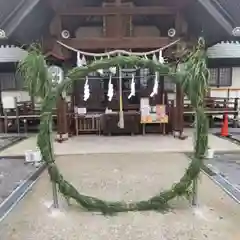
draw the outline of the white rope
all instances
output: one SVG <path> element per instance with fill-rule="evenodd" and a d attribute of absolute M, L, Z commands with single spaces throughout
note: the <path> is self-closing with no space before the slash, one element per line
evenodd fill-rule
<path fill-rule="evenodd" d="M 116 54 L 126 55 L 143 56 L 151 55 L 155 53 L 157 53 L 174 45 L 180 41 L 182 39 L 178 39 L 161 48 L 158 48 L 158 49 L 146 52 L 133 52 L 122 50 L 115 50 L 103 53 L 92 53 L 79 50 L 76 49 L 69 46 L 65 44 L 60 41 L 57 41 L 57 43 L 64 47 L 68 49 L 86 56 L 104 57 L 112 55 L 118 55 Z"/>

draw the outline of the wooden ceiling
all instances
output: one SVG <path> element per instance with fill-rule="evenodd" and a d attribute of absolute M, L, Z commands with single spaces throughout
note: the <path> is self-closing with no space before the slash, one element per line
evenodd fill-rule
<path fill-rule="evenodd" d="M 12 21 L 6 21 L 7 25 L 14 23 L 14 26 L 10 26 L 13 30 L 10 38 L 18 41 L 22 43 L 27 43 L 37 39 L 41 38 L 49 25 L 51 19 L 54 15 L 54 13 L 51 9 L 59 6 L 59 4 L 68 8 L 68 6 L 100 6 L 103 2 L 99 0 L 38 0 L 39 2 L 35 7 L 30 10 L 28 14 L 19 16 L 19 14 L 12 14 L 14 11 L 18 13 L 18 5 L 23 2 L 30 4 L 30 0 L 10 0 L 6 1 L 1 1 L 0 6 L 0 19 L 4 19 L 8 16 L 11 16 Z M 201 5 L 200 0 L 134 0 L 133 3 L 137 6 L 175 6 L 181 8 L 189 23 L 196 32 L 200 33 L 202 28 L 206 30 L 208 36 L 217 40 L 221 40 L 223 36 L 230 37 L 227 33 L 219 34 L 224 31 L 219 23 L 214 20 L 211 16 L 211 13 L 206 11 Z M 240 13 L 239 15 L 240 4 L 240 0 L 205 0 L 208 1 L 218 1 L 230 15 L 233 19 L 235 25 L 239 23 L 240 25 Z M 0 22 L 0 29 L 1 27 L 1 20 Z"/>

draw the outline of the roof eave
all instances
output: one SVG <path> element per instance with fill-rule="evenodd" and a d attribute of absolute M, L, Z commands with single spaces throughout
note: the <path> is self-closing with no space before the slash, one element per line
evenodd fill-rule
<path fill-rule="evenodd" d="M 198 1 L 212 17 L 217 21 L 230 36 L 232 36 L 233 27 L 222 15 L 216 8 L 209 0 L 198 0 Z"/>
<path fill-rule="evenodd" d="M 32 10 L 39 2 L 41 0 L 25 0 L 21 7 L 13 17 L 12 15 L 12 17 L 3 28 L 7 36 L 7 37 L 11 37 L 11 36 L 17 28 L 21 23 L 26 16 L 27 18 L 27 16 Z"/>

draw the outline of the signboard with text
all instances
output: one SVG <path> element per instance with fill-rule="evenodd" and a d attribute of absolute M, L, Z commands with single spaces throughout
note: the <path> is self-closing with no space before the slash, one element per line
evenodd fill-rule
<path fill-rule="evenodd" d="M 166 106 L 164 105 L 160 105 L 152 106 L 154 107 L 149 106 L 149 101 L 145 100 L 148 98 L 144 99 L 141 99 L 141 122 L 142 124 L 159 123 L 159 124 L 164 123 L 168 123 L 168 116 L 166 113 Z"/>

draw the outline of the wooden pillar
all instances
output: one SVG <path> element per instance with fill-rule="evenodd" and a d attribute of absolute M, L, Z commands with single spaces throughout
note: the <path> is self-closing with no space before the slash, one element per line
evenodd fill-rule
<path fill-rule="evenodd" d="M 57 101 L 57 134 L 56 141 L 60 142 L 64 141 L 68 139 L 68 108 L 67 103 L 63 97 L 61 96 L 60 96 Z"/>
<path fill-rule="evenodd" d="M 176 115 L 175 120 L 175 131 L 179 132 L 181 137 L 181 134 L 182 136 L 184 125 L 184 120 L 183 116 L 184 110 L 184 96 L 182 88 L 180 84 L 177 84 L 176 87 L 176 104 L 175 111 Z"/>

